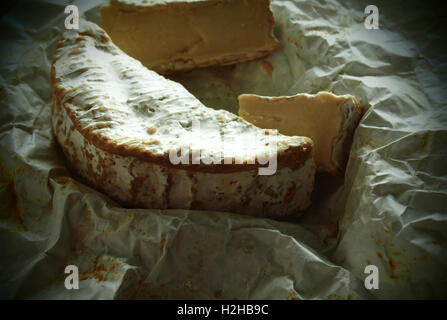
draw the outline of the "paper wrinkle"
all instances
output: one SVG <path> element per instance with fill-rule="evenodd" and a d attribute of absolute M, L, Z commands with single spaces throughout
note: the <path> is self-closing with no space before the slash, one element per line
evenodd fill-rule
<path fill-rule="evenodd" d="M 409 10 L 404 15 L 395 3 L 376 1 L 380 11 L 380 30 L 365 30 L 363 9 L 357 1 L 276 1 L 271 4 L 276 19 L 275 34 L 281 42 L 281 48 L 270 57 L 233 66 L 200 69 L 172 76 L 207 105 L 237 113 L 237 95 L 244 93 L 267 95 L 289 95 L 330 90 L 336 94 L 353 94 L 368 109 L 357 130 L 344 179 L 319 174 L 311 208 L 300 218 L 284 222 L 240 216 L 227 213 L 180 210 L 156 210 L 126 209 L 86 186 L 71 173 L 51 132 L 49 117 L 52 94 L 49 79 L 52 53 L 62 31 L 65 17 L 63 4 L 22 2 L 1 19 L 2 29 L 7 31 L 0 39 L 1 50 L 0 101 L 0 298 L 49 299 L 320 299 L 447 298 L 447 217 L 445 206 L 447 199 L 446 103 L 447 99 L 445 53 L 441 51 L 442 30 L 438 29 L 443 14 L 420 9 L 417 15 Z M 364 287 L 365 267 L 371 263 L 380 269 L 380 289 L 367 291 Z M 80 290 L 66 290 L 64 268 L 70 264 L 79 266 Z M 99 1 L 75 2 L 89 20 L 99 22 Z"/>

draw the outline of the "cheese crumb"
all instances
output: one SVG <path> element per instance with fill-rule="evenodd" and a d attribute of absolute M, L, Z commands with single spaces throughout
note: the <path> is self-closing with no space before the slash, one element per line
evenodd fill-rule
<path fill-rule="evenodd" d="M 157 130 L 157 128 L 152 126 L 151 126 L 147 128 L 147 132 L 150 134 L 154 134 Z"/>

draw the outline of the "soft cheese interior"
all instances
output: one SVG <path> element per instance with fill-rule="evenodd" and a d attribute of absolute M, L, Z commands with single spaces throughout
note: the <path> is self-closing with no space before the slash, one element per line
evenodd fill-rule
<path fill-rule="evenodd" d="M 292 136 L 308 136 L 314 141 L 315 161 L 319 169 L 335 173 L 342 173 L 346 163 L 354 131 L 362 115 L 363 111 L 356 99 L 350 95 L 337 96 L 327 92 L 321 92 L 315 95 L 303 94 L 285 97 L 266 97 L 250 94 L 239 95 L 239 116 L 262 128 L 278 129 L 280 133 Z"/>
<path fill-rule="evenodd" d="M 272 34 L 274 19 L 269 7 L 269 0 L 195 0 L 175 1 L 171 0 L 163 1 L 132 1 L 112 0 L 110 4 L 102 7 L 102 18 L 101 25 L 119 47 L 129 55 L 139 60 L 147 67 L 160 73 L 179 70 L 189 69 L 200 66 L 229 64 L 252 59 L 271 53 L 279 44 Z"/>

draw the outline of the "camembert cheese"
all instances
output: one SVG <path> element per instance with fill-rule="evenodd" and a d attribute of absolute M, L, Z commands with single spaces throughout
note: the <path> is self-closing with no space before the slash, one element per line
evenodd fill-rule
<path fill-rule="evenodd" d="M 239 95 L 239 115 L 250 122 L 262 128 L 276 129 L 281 133 L 286 135 L 310 137 L 314 141 L 315 161 L 318 169 L 340 174 L 344 172 L 351 145 L 354 132 L 363 114 L 363 109 L 352 95 L 337 96 L 327 92 L 321 92 L 315 95 L 303 94 L 284 97 L 266 97 L 250 94 Z"/>
<path fill-rule="evenodd" d="M 113 198 L 133 207 L 195 209 L 233 212 L 257 216 L 277 217 L 295 214 L 310 205 L 310 195 L 313 189 L 315 168 L 312 141 L 308 138 L 295 136 L 271 135 L 268 130 L 258 128 L 238 116 L 226 111 L 207 108 L 181 85 L 168 79 L 146 68 L 138 61 L 130 57 L 113 44 L 107 34 L 95 24 L 81 21 L 79 30 L 67 30 L 56 47 L 52 65 L 51 81 L 53 89 L 52 124 L 54 134 L 74 170 L 90 184 Z M 272 146 L 271 136 L 275 137 L 275 170 L 268 175 L 258 174 L 267 164 L 259 161 L 264 153 L 263 146 Z M 191 154 L 200 154 L 199 158 L 187 156 L 187 163 L 179 162 L 175 155 L 186 145 L 190 145 Z M 254 132 L 258 138 L 250 145 L 244 144 Z M 200 131 L 194 132 L 195 123 L 200 124 Z M 250 147 L 253 152 L 246 152 Z"/>
<path fill-rule="evenodd" d="M 258 58 L 269 54 L 277 48 L 278 42 L 272 34 L 274 18 L 269 6 L 269 0 L 125 0 L 111 0 L 109 5 L 103 5 L 101 12 L 101 26 L 109 34 L 113 41 L 117 45 L 126 53 L 139 60 L 148 68 L 160 73 L 165 73 L 213 65 L 225 65 Z"/>

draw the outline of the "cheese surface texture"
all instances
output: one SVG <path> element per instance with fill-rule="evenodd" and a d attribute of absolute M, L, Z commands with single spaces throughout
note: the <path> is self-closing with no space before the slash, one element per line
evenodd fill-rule
<path fill-rule="evenodd" d="M 294 96 L 278 97 L 267 97 L 249 94 L 239 95 L 239 115 L 257 126 L 264 128 L 278 129 L 280 133 L 292 136 L 296 135 L 309 137 L 314 141 L 315 161 L 318 169 L 339 174 L 343 173 L 347 161 L 354 132 L 363 114 L 363 110 L 355 98 L 349 95 L 337 96 L 327 92 L 321 92 L 315 95 L 299 94 Z"/>
<path fill-rule="evenodd" d="M 147 67 L 160 73 L 165 73 L 213 65 L 225 65 L 253 59 L 267 55 L 276 49 L 278 44 L 272 33 L 274 18 L 269 6 L 269 0 L 188 0 L 180 1 L 176 0 L 156 1 L 111 0 L 110 5 L 104 5 L 101 10 L 101 25 L 110 36 L 115 44 L 119 46 L 124 52 L 139 60 Z"/>
<path fill-rule="evenodd" d="M 165 78 L 146 68 L 138 61 L 130 57 L 113 44 L 107 34 L 95 24 L 81 21 L 79 30 L 66 31 L 56 48 L 53 61 L 51 78 L 53 90 L 52 123 L 54 133 L 71 165 L 90 184 L 114 198 L 128 205 L 146 208 L 166 208 L 219 210 L 261 216 L 275 217 L 294 214 L 310 205 L 310 195 L 313 189 L 315 166 L 313 159 L 313 144 L 309 138 L 275 135 L 275 172 L 270 175 L 260 175 L 259 170 L 267 165 L 258 161 L 269 149 L 271 135 L 267 130 L 256 127 L 238 116 L 226 111 L 207 108 L 181 85 Z M 170 159 L 171 152 L 186 144 L 193 152 L 198 151 L 201 157 L 197 163 L 177 164 Z M 250 141 L 252 134 L 256 134 L 257 139 L 247 146 L 244 141 Z M 200 133 L 194 133 L 194 123 L 200 123 Z M 202 159 L 214 159 L 211 163 Z"/>

